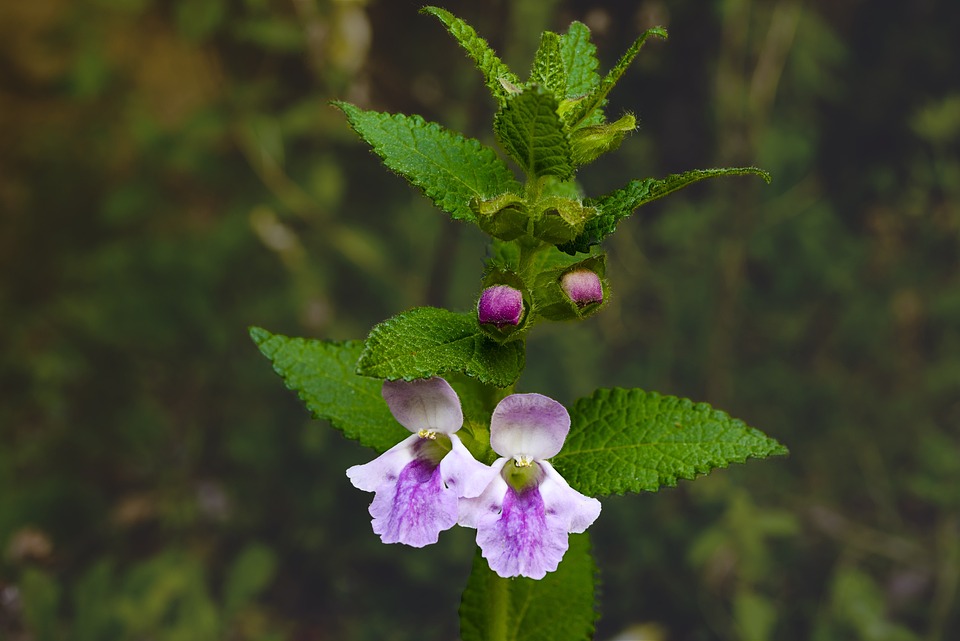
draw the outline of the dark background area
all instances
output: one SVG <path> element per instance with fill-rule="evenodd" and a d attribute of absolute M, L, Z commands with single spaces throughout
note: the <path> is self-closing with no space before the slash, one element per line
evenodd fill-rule
<path fill-rule="evenodd" d="M 308 416 L 248 340 L 246 327 L 332 339 L 363 338 L 373 324 L 417 304 L 469 309 L 478 293 L 485 239 L 477 230 L 452 222 L 373 158 L 327 101 L 339 97 L 369 108 L 420 114 L 491 144 L 492 103 L 477 73 L 440 24 L 408 1 L 286 0 L 35 0 L 0 4 L 0 638 L 16 640 L 451 640 L 457 637 L 456 609 L 473 553 L 472 532 L 455 528 L 426 550 L 382 545 L 369 529 L 368 495 L 351 488 L 343 471 L 371 454 Z M 598 195 L 638 178 L 703 167 L 756 164 L 775 175 L 772 186 L 747 177 L 704 183 L 642 208 L 607 244 L 612 299 L 603 312 L 579 325 L 549 325 L 534 331 L 520 390 L 544 392 L 568 404 L 599 386 L 641 387 L 712 403 L 789 445 L 791 457 L 739 465 L 658 493 L 607 499 L 592 535 L 602 575 L 598 640 L 946 640 L 960 637 L 960 49 L 960 4 L 944 0 L 907 3 L 748 0 L 611 2 L 520 0 L 442 5 L 468 20 L 523 77 L 544 28 L 562 32 L 574 18 L 591 26 L 604 72 L 645 28 L 662 23 L 672 37 L 648 44 L 611 96 L 610 116 L 635 112 L 641 127 L 621 147 L 579 174 L 588 195 Z"/>

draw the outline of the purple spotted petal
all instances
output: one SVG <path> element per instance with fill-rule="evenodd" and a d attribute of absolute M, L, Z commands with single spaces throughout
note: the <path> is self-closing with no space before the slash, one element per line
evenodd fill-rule
<path fill-rule="evenodd" d="M 598 500 L 584 495 L 571 488 L 565 480 L 552 466 L 549 462 L 540 461 L 539 465 L 545 474 L 540 483 L 539 489 L 548 513 L 558 519 L 566 531 L 574 533 L 584 532 L 596 519 L 600 515 L 601 505 Z"/>
<path fill-rule="evenodd" d="M 548 513 L 538 487 L 533 486 L 518 492 L 508 485 L 500 515 L 487 514 L 481 517 L 478 527 L 477 542 L 491 569 L 503 578 L 519 576 L 541 579 L 549 572 L 556 570 L 568 546 L 568 534 L 562 523 Z"/>
<path fill-rule="evenodd" d="M 374 532 L 379 535 L 384 543 L 402 543 L 415 547 L 420 547 L 437 542 L 440 532 L 453 526 L 457 519 L 457 498 L 454 492 L 445 488 L 441 476 L 440 467 L 426 460 L 414 459 L 403 468 L 394 483 L 387 483 L 378 489 L 369 509 Z"/>
<path fill-rule="evenodd" d="M 377 491 L 383 484 L 394 482 L 406 465 L 416 457 L 416 446 L 420 440 L 419 435 L 413 434 L 368 463 L 351 467 L 346 470 L 346 474 L 353 485 L 361 490 L 370 492 Z"/>
<path fill-rule="evenodd" d="M 391 412 L 398 422 L 412 432 L 423 430 L 430 430 L 450 434 L 459 430 L 463 422 L 463 417 L 460 402 L 456 393 L 444 379 L 435 377 L 410 381 L 385 381 L 382 388 L 382 395 Z"/>
<path fill-rule="evenodd" d="M 494 451 L 501 456 L 508 457 L 523 455 L 539 460 L 551 458 L 560 451 L 570 427 L 570 418 L 566 409 L 558 402 L 543 395 L 531 393 L 506 396 L 493 411 L 490 424 L 491 444 Z"/>
<path fill-rule="evenodd" d="M 452 449 L 444 457 L 440 463 L 440 467 L 442 478 L 448 488 L 458 496 L 471 498 L 479 496 L 488 486 L 493 478 L 499 473 L 491 467 L 476 461 L 460 440 L 455 434 L 451 434 L 450 438 Z"/>

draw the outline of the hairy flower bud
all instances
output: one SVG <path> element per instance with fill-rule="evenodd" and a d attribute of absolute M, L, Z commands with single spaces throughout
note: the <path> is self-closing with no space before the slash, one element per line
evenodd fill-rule
<path fill-rule="evenodd" d="M 519 325 L 523 314 L 523 300 L 521 291 L 507 285 L 494 285 L 483 290 L 477 305 L 478 317 L 480 324 L 492 324 L 498 327 L 509 325 Z"/>
<path fill-rule="evenodd" d="M 600 279 L 595 271 L 584 269 L 568 272 L 561 277 L 561 288 L 576 305 L 581 308 L 592 303 L 599 303 L 603 301 L 603 291 Z"/>

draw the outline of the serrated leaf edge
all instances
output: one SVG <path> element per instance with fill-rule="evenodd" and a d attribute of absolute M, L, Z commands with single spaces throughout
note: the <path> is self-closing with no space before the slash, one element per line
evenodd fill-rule
<path fill-rule="evenodd" d="M 598 388 L 591 396 L 578 399 L 570 413 L 571 419 L 575 420 L 579 406 L 584 403 L 597 402 L 602 397 L 609 397 L 615 394 L 628 394 L 635 391 L 658 398 L 674 399 L 678 401 L 687 401 L 697 408 L 703 407 L 712 412 L 717 412 L 729 419 L 735 426 L 744 428 L 749 432 L 760 436 L 771 444 L 771 448 L 764 452 L 750 453 L 723 461 L 704 470 L 696 466 L 691 475 L 679 474 L 668 477 L 655 489 L 649 490 L 642 487 L 640 491 L 653 492 L 665 487 L 676 487 L 681 480 L 693 480 L 706 475 L 717 469 L 727 469 L 731 463 L 742 464 L 752 458 L 760 460 L 773 456 L 782 456 L 789 455 L 789 450 L 776 440 L 753 427 L 721 410 L 716 409 L 708 403 L 636 388 L 614 388 Z M 584 453 L 606 452 L 635 447 L 637 445 L 624 445 L 614 448 L 594 448 L 578 450 L 574 453 L 566 453 L 562 450 L 550 460 L 554 463 L 566 457 Z M 614 494 L 622 496 L 627 493 L 638 493 L 625 486 L 625 481 L 617 479 L 618 483 L 611 483 L 610 487 L 598 496 Z M 643 443 L 644 446 L 656 447 L 657 443 Z M 671 441 L 670 445 L 683 444 L 683 441 Z M 657 476 L 662 476 L 658 471 Z M 559 467 L 563 467 L 562 462 Z"/>

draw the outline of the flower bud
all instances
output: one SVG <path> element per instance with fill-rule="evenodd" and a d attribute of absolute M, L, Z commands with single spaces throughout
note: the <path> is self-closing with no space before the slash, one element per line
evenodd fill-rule
<path fill-rule="evenodd" d="M 521 291 L 507 285 L 494 285 L 484 289 L 479 299 L 477 308 L 479 323 L 484 324 L 493 324 L 499 328 L 508 325 L 519 325 L 523 314 L 523 300 Z"/>
<path fill-rule="evenodd" d="M 565 273 L 561 279 L 561 287 L 566 294 L 578 307 L 582 308 L 590 304 L 603 302 L 603 291 L 600 279 L 596 272 L 586 269 L 580 269 Z"/>

